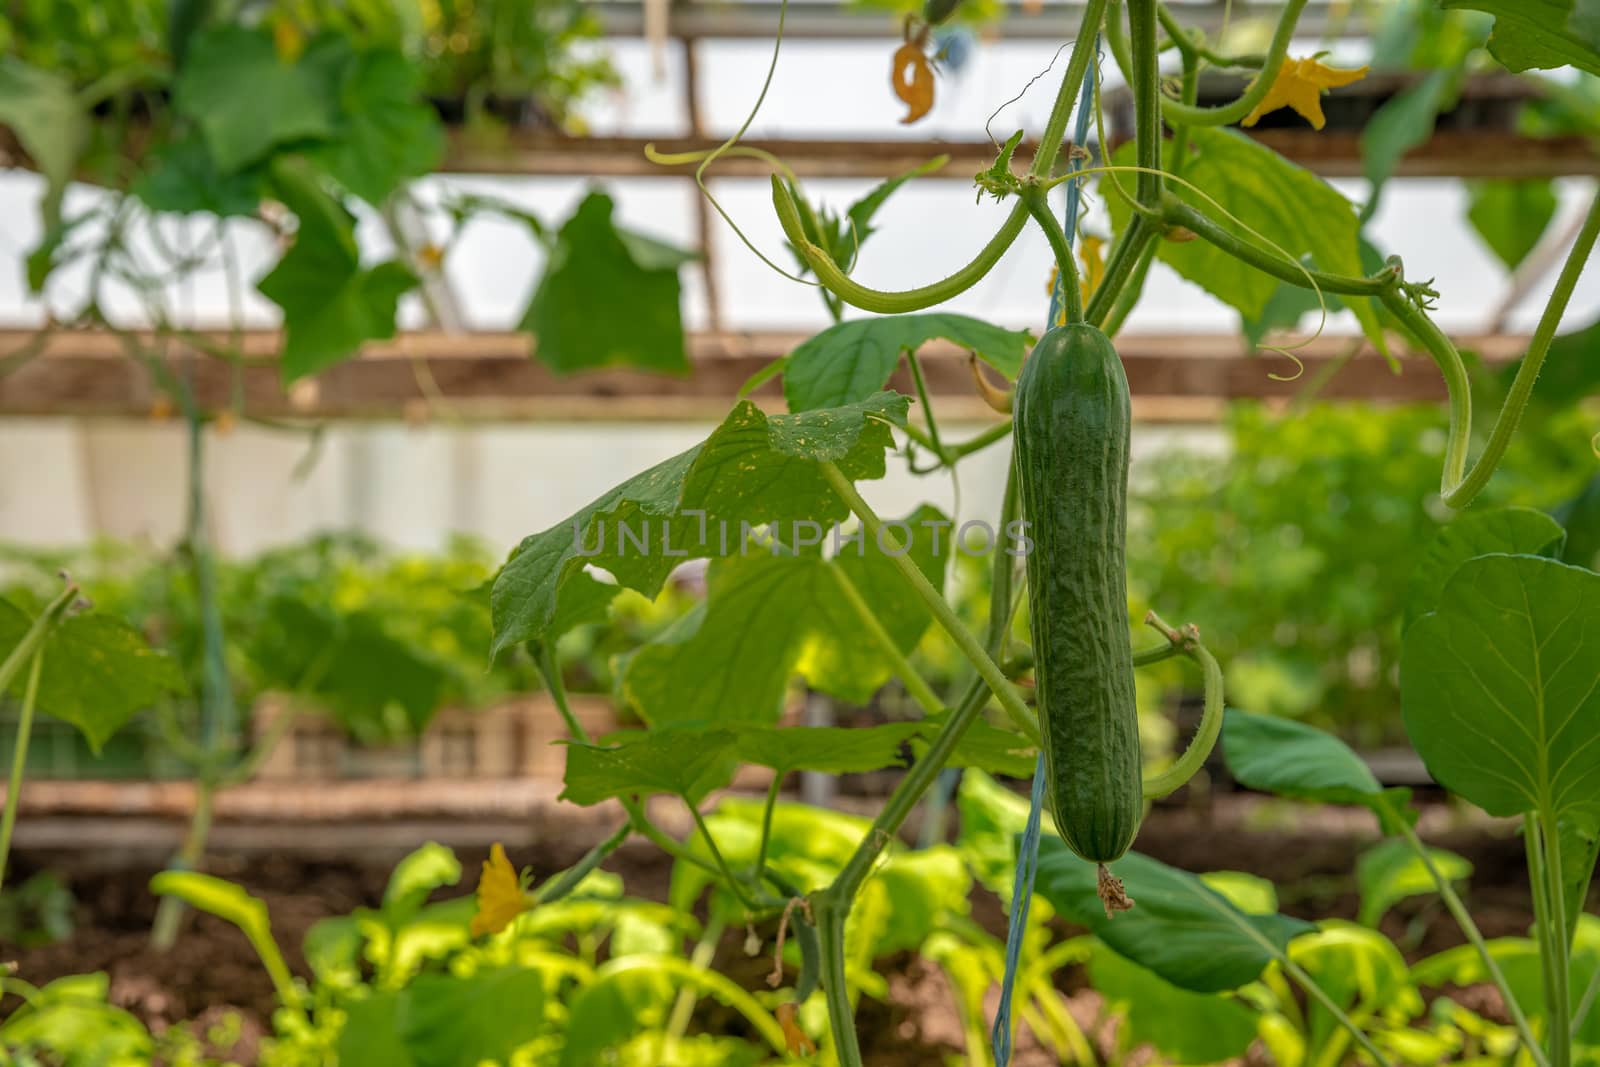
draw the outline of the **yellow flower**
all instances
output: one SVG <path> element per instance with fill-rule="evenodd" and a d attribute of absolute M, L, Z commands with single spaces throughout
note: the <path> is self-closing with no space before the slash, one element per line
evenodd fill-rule
<path fill-rule="evenodd" d="M 934 100 L 934 75 L 922 48 L 921 40 L 910 40 L 897 49 L 892 59 L 891 80 L 895 93 L 909 108 L 908 114 L 900 120 L 902 124 L 911 124 L 925 116 L 932 108 Z"/>
<path fill-rule="evenodd" d="M 299 26 L 288 18 L 279 17 L 274 23 L 272 28 L 275 49 L 279 59 L 285 63 L 294 63 L 304 49 L 305 37 Z"/>
<path fill-rule="evenodd" d="M 471 922 L 470 931 L 474 937 L 501 932 L 520 914 L 531 906 L 525 896 L 521 880 L 509 860 L 502 845 L 498 842 L 492 845 L 490 858 L 483 863 L 483 872 L 477 888 L 477 910 Z"/>
<path fill-rule="evenodd" d="M 1081 235 L 1078 253 L 1082 269 L 1079 279 L 1082 299 L 1085 304 L 1097 288 L 1105 274 L 1105 253 L 1106 241 L 1100 237 L 1086 233 Z"/>
<path fill-rule="evenodd" d="M 1323 129 L 1325 121 L 1320 102 L 1322 91 L 1347 85 L 1361 79 L 1370 70 L 1367 65 L 1355 70 L 1340 70 L 1324 66 L 1316 56 L 1297 59 L 1285 59 L 1267 95 L 1242 122 L 1242 126 L 1252 126 L 1264 115 L 1283 107 L 1289 107 L 1308 120 L 1315 129 Z"/>

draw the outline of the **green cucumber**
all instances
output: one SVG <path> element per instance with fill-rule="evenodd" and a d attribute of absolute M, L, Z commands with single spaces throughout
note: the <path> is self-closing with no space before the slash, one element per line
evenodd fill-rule
<path fill-rule="evenodd" d="M 1131 420 L 1129 391 L 1123 367 L 1109 339 L 1092 325 L 1074 324 L 1048 330 L 1033 349 L 1021 373 L 1014 396 L 1015 462 L 1030 548 L 1026 555 L 1038 706 L 1051 810 L 1062 839 L 1079 857 L 1103 864 L 1119 858 L 1130 848 L 1142 818 L 1141 761 L 1125 577 L 1126 501 Z"/>

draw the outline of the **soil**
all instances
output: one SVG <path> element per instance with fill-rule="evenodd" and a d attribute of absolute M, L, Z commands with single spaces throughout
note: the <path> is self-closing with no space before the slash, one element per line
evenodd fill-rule
<path fill-rule="evenodd" d="M 12 876 L 17 882 L 45 865 L 65 875 L 77 900 L 76 931 L 66 942 L 21 952 L 0 952 L 35 984 L 70 974 L 105 970 L 111 978 L 111 999 L 159 1029 L 183 1019 L 216 1021 L 232 1010 L 242 1015 L 244 1039 L 231 1055 L 248 1064 L 275 1007 L 272 987 L 245 938 L 233 927 L 207 915 L 189 915 L 178 945 L 166 955 L 152 952 L 147 941 L 156 903 L 145 887 L 156 868 L 136 865 L 106 870 L 101 857 L 20 855 Z M 1147 822 L 1138 841 L 1139 850 L 1187 870 L 1236 869 L 1269 878 L 1279 886 L 1282 911 L 1302 917 L 1355 917 L 1358 900 L 1351 871 L 1358 851 L 1372 842 L 1370 833 L 1309 832 L 1305 822 L 1319 813 L 1301 811 L 1296 825 L 1240 831 L 1217 827 L 1205 811 L 1158 809 Z M 267 903 L 278 941 L 296 974 L 308 974 L 299 946 L 314 921 L 380 902 L 390 867 L 368 856 L 342 863 L 275 853 L 212 856 L 207 870 L 243 884 Z M 882 962 L 889 990 L 886 1001 L 863 999 L 859 1021 L 866 1063 L 875 1067 L 905 1067 L 940 1062 L 961 1050 L 963 1040 L 952 992 L 940 970 L 908 954 Z M 1460 852 L 1475 865 L 1468 903 L 1487 937 L 1524 934 L 1530 922 L 1521 847 L 1515 836 L 1487 833 L 1482 828 L 1430 834 L 1430 842 Z M 1438 906 L 1421 897 L 1394 909 L 1383 928 L 1413 959 L 1461 943 L 1461 935 Z M 636 896 L 665 900 L 671 865 L 653 846 L 643 842 L 626 845 L 606 864 Z M 749 959 L 742 951 L 743 931 L 730 931 L 713 965 L 749 989 L 762 988 L 770 958 Z M 1087 1029 L 1096 1024 L 1097 1001 L 1074 971 L 1058 981 L 1070 1009 Z M 589 842 L 576 840 L 547 850 L 535 863 L 537 877 L 576 861 Z M 998 901 L 981 890 L 974 898 L 973 918 L 1001 937 L 1006 922 Z M 1019 1067 L 1041 1067 L 1054 1061 L 1022 1027 L 1014 1062 Z M 487 850 L 457 849 L 466 871 L 476 871 Z M 708 1013 L 696 1021 L 709 1028 L 736 1024 Z"/>

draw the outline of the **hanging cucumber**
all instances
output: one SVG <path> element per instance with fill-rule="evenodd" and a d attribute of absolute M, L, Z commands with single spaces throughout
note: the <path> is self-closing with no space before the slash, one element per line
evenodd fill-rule
<path fill-rule="evenodd" d="M 1014 397 L 1015 463 L 1031 546 L 1027 562 L 1037 696 L 1051 810 L 1062 838 L 1078 856 L 1104 865 L 1126 853 L 1142 818 L 1141 763 L 1125 579 L 1126 502 L 1131 417 L 1129 391 L 1123 367 L 1109 339 L 1096 328 L 1079 323 L 1048 330 L 1026 360 Z"/>

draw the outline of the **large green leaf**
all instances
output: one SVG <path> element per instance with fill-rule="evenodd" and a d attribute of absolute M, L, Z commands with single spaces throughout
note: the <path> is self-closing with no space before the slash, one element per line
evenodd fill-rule
<path fill-rule="evenodd" d="M 786 400 L 791 412 L 855 403 L 884 388 L 903 353 L 911 353 L 932 338 L 943 338 L 972 351 L 1011 380 L 1015 378 L 1033 338 L 1025 331 L 1007 330 L 970 317 L 948 313 L 925 313 L 850 320 L 833 325 L 803 342 L 781 362 Z"/>
<path fill-rule="evenodd" d="M 330 141 L 313 149 L 311 156 L 348 190 L 374 206 L 380 206 L 405 179 L 430 173 L 443 157 L 444 139 L 437 112 L 420 98 L 421 72 L 416 63 L 398 51 L 382 48 L 361 52 L 346 64 L 338 89 L 339 115 Z"/>
<path fill-rule="evenodd" d="M 665 1027 L 668 1011 L 678 995 L 673 983 L 666 974 L 640 969 L 629 968 L 620 970 L 605 969 L 590 983 L 581 988 L 574 996 L 560 1060 L 561 1067 L 584 1067 L 605 1062 L 604 1053 L 640 1030 Z"/>
<path fill-rule="evenodd" d="M 1600 646 L 1600 574 L 1535 556 L 1493 555 L 1469 560 L 1448 580 L 1437 610 L 1415 622 L 1405 636 L 1401 665 L 1402 709 L 1407 733 L 1435 780 L 1496 816 L 1511 816 L 1534 810 L 1551 816 L 1600 814 Z"/>
<path fill-rule="evenodd" d="M 1425 864 L 1405 840 L 1387 839 L 1364 851 L 1358 858 L 1356 872 L 1360 901 L 1358 922 L 1374 928 L 1394 905 L 1409 897 L 1437 893 L 1437 887 Z M 1435 869 L 1450 882 L 1459 882 L 1471 876 L 1474 866 L 1462 856 L 1444 849 L 1428 848 L 1427 853 Z"/>
<path fill-rule="evenodd" d="M 696 804 L 709 790 L 725 784 L 732 770 L 726 755 L 737 738 L 731 731 L 683 728 L 668 728 L 618 735 L 602 746 L 569 742 L 566 759 L 565 787 L 560 798 L 585 807 L 613 797 L 632 795 L 674 794 Z"/>
<path fill-rule="evenodd" d="M 1135 907 L 1108 918 L 1097 893 L 1097 866 L 1074 855 L 1058 837 L 1047 836 L 1040 843 L 1036 890 L 1066 918 L 1088 927 L 1111 948 L 1182 989 L 1210 993 L 1236 989 L 1258 978 L 1269 962 L 1283 960 L 1290 940 L 1314 929 L 1309 923 L 1278 915 L 1245 914 L 1195 876 L 1132 851 L 1109 867 L 1122 881 Z"/>
<path fill-rule="evenodd" d="M 742 524 L 817 522 L 826 525 L 844 519 L 849 512 L 815 464 L 832 460 L 853 480 L 881 478 L 885 471 L 884 450 L 894 446 L 889 424 L 903 422 L 908 401 L 895 393 L 880 393 L 858 404 L 836 409 L 768 417 L 750 402 L 740 402 L 707 441 L 661 463 L 609 491 L 565 521 L 521 542 L 495 581 L 491 599 L 495 633 L 493 652 L 543 636 L 556 610 L 559 592 L 567 579 L 588 564 L 606 569 L 623 585 L 653 597 L 671 570 L 685 559 L 734 554 L 741 550 Z M 624 528 L 636 534 L 632 542 L 623 538 Z M 641 547 L 636 535 L 642 530 L 647 542 Z"/>
<path fill-rule="evenodd" d="M 680 312 L 679 265 L 694 257 L 660 242 L 620 230 L 613 222 L 613 200 L 602 192 L 591 192 L 557 234 L 541 279 L 519 326 L 535 335 L 535 355 L 558 374 L 611 366 L 625 366 L 678 374 L 689 371 Z"/>
<path fill-rule="evenodd" d="M 1464 8 L 1486 12 L 1496 17 L 1488 42 L 1490 53 L 1511 72 L 1533 69 L 1548 69 L 1570 65 L 1593 74 L 1600 74 L 1600 52 L 1582 32 L 1583 23 L 1576 29 L 1568 22 L 1574 11 L 1574 0 L 1440 0 L 1446 9 Z"/>
<path fill-rule="evenodd" d="M 415 274 L 395 260 L 368 269 L 361 265 L 351 215 L 322 188 L 315 173 L 302 166 L 283 165 L 274 168 L 273 177 L 278 194 L 300 222 L 291 248 L 257 287 L 283 310 L 285 337 L 280 360 L 281 375 L 286 384 L 320 371 L 354 354 L 365 341 L 393 337 L 398 298 L 417 284 Z"/>
<path fill-rule="evenodd" d="M 1221 1062 L 1242 1056 L 1257 1034 L 1258 1014 L 1239 999 L 1216 993 L 1197 993 L 1177 986 L 1100 944 L 1094 947 L 1088 966 L 1093 989 L 1105 998 L 1106 1008 L 1119 1018 L 1119 1041 L 1126 1039 L 1128 1047 L 1151 1046 L 1176 1063 L 1204 1064 Z"/>
<path fill-rule="evenodd" d="M 1357 214 L 1348 200 L 1325 181 L 1235 130 L 1194 128 L 1190 132 L 1192 148 L 1184 176 L 1235 217 L 1282 248 L 1290 257 L 1308 256 L 1320 270 L 1349 275 L 1362 275 Z M 1181 275 L 1253 320 L 1261 317 L 1279 282 L 1202 240 L 1179 242 L 1162 240 L 1157 255 Z M 1349 298 L 1346 302 L 1379 352 L 1387 350 L 1375 308 L 1369 299 Z M 1124 198 L 1103 183 L 1108 208 L 1119 230 L 1125 225 L 1131 209 Z M 1217 209 L 1180 185 L 1170 191 L 1217 218 Z M 1118 150 L 1116 162 L 1133 163 L 1131 143 Z M 1251 241 L 1236 224 L 1219 218 L 1218 222 Z"/>
<path fill-rule="evenodd" d="M 1516 268 L 1538 243 L 1557 210 L 1558 202 L 1551 179 L 1483 179 L 1470 183 L 1467 219 L 1483 241 L 1508 270 Z"/>
<path fill-rule="evenodd" d="M 184 692 L 185 682 L 176 661 L 152 649 L 139 633 L 119 619 L 95 613 L 66 618 L 53 628 L 42 647 L 44 657 L 36 700 L 39 711 L 76 726 L 95 752 L 136 712 L 147 707 L 167 694 Z M 0 599 L 0 649 L 8 651 L 20 641 L 32 623 L 25 613 Z M 23 693 L 29 672 L 26 667 L 12 680 L 11 691 L 15 696 Z"/>
<path fill-rule="evenodd" d="M 811 770 L 831 774 L 858 773 L 902 765 L 904 746 L 923 729 L 919 723 L 897 723 L 864 728 L 797 727 L 789 728 L 742 727 L 738 731 L 733 753 L 740 762 L 771 768 L 781 776 L 795 770 Z"/>
<path fill-rule="evenodd" d="M 92 130 L 88 112 L 78 100 L 70 81 L 59 73 L 34 67 L 11 55 L 0 56 L 0 123 L 8 127 L 48 182 L 43 205 L 43 216 L 48 229 L 59 223 L 62 199 Z"/>
<path fill-rule="evenodd" d="M 1384 822 L 1404 815 L 1408 795 L 1405 790 L 1384 790 L 1363 760 L 1339 738 L 1301 722 L 1228 709 L 1225 713 L 1221 747 L 1230 772 L 1242 785 L 1294 799 L 1323 803 L 1368 806 Z"/>
<path fill-rule="evenodd" d="M 1425 550 L 1408 585 L 1406 607 L 1407 625 L 1437 608 L 1447 583 L 1461 565 L 1474 557 L 1492 554 L 1560 555 L 1565 535 L 1561 526 L 1550 515 L 1528 508 L 1509 507 L 1463 513 L 1442 529 Z"/>
<path fill-rule="evenodd" d="M 974 721 L 965 731 L 949 761 L 951 767 L 975 768 L 986 772 L 1020 778 L 1031 778 L 1036 765 L 1036 750 L 1029 739 L 1013 730 L 995 726 L 986 719 L 981 718 Z M 929 725 L 934 726 L 943 720 L 930 720 Z M 926 745 L 918 744 L 919 753 Z"/>
<path fill-rule="evenodd" d="M 315 58 L 336 48 L 349 50 L 348 39 L 333 34 L 312 44 L 298 62 L 287 63 L 278 55 L 271 33 L 263 27 L 251 28 L 234 23 L 210 27 L 195 35 L 174 89 L 175 111 L 196 123 L 205 138 L 213 159 L 224 174 L 234 173 L 262 160 L 278 146 L 292 142 L 330 137 L 334 132 L 331 93 Z"/>
<path fill-rule="evenodd" d="M 866 702 L 892 676 L 892 660 L 841 592 L 841 576 L 853 584 L 902 654 L 912 650 L 930 623 L 928 610 L 874 540 L 864 538 L 829 561 L 814 552 L 773 555 L 757 546 L 740 555 L 716 559 L 711 566 L 706 602 L 682 622 L 628 658 L 623 692 L 651 723 L 738 720 L 773 724 L 780 717 L 788 684 L 797 672 L 815 688 L 858 704 Z M 942 587 L 951 541 L 950 524 L 935 508 L 923 507 L 896 525 L 903 540 L 908 531 L 910 556 L 935 587 Z M 821 539 L 820 523 L 810 533 Z"/>
<path fill-rule="evenodd" d="M 543 1006 L 545 991 L 543 974 L 533 969 L 510 967 L 480 971 L 466 978 L 448 974 L 423 974 L 406 988 L 400 1015 L 401 1036 L 415 1067 L 477 1067 L 486 1060 L 505 1064 L 516 1049 L 540 1035 L 546 1028 Z"/>

